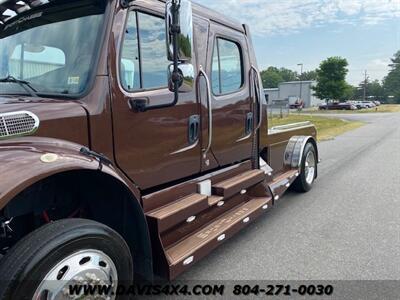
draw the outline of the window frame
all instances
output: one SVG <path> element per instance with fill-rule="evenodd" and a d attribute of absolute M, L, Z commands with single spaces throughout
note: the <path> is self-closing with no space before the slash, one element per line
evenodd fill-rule
<path fill-rule="evenodd" d="M 241 84 L 240 88 L 234 91 L 225 93 L 220 93 L 216 94 L 212 88 L 212 92 L 213 96 L 217 98 L 238 93 L 244 90 L 245 86 L 245 67 L 243 53 L 243 48 L 241 43 L 239 40 L 231 38 L 221 34 L 216 34 L 214 38 L 212 54 L 211 61 L 211 65 L 210 72 L 211 76 L 212 76 L 213 70 L 212 68 L 215 51 L 215 45 L 217 45 L 218 64 L 219 72 L 218 70 L 219 81 L 219 85 L 220 91 L 222 90 L 221 69 L 220 53 L 218 40 L 221 39 L 234 44 L 238 47 L 240 56 L 241 64 L 240 62 L 241 68 Z M 211 78 L 212 81 L 212 77 Z"/>
<path fill-rule="evenodd" d="M 119 44 L 119 48 L 117 60 L 117 77 L 119 86 L 121 87 L 123 91 L 129 94 L 144 92 L 147 92 L 163 90 L 169 90 L 167 81 L 164 86 L 153 88 L 142 88 L 143 83 L 142 62 L 141 41 L 139 33 L 140 28 L 140 24 L 138 16 L 139 12 L 140 13 L 155 17 L 160 19 L 165 22 L 165 16 L 161 15 L 156 12 L 152 11 L 142 8 L 134 7 L 127 11 L 127 12 L 123 28 L 123 33 Z M 140 89 L 135 89 L 129 90 L 122 84 L 121 75 L 121 66 L 122 52 L 125 39 L 127 26 L 129 19 L 131 13 L 134 13 L 136 17 L 136 29 L 138 49 L 139 65 Z M 165 46 L 165 55 L 167 55 L 167 49 Z M 166 73 L 168 70 L 166 68 Z"/>

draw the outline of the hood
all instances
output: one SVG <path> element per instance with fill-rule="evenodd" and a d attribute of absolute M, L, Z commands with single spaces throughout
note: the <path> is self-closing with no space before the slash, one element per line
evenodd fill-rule
<path fill-rule="evenodd" d="M 88 145 L 88 123 L 86 110 L 82 106 L 79 101 L 50 99 L 46 98 L 38 98 L 19 96 L 12 97 L 10 96 L 0 96 L 0 114 L 17 112 L 22 111 L 27 111 L 35 115 L 39 120 L 39 125 L 38 130 L 31 135 L 37 136 L 53 138 L 66 140 L 84 145 Z"/>

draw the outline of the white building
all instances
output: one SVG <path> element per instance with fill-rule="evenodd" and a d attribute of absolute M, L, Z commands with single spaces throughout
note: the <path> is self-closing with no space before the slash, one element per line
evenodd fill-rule
<path fill-rule="evenodd" d="M 292 82 L 284 82 L 280 83 L 278 88 L 264 89 L 265 94 L 268 102 L 270 105 L 273 101 L 284 100 L 289 101 L 290 104 L 294 104 L 297 100 L 301 99 L 304 101 L 305 107 L 317 106 L 324 102 L 316 97 L 313 92 L 312 87 L 316 85 L 316 81 L 294 81 Z"/>

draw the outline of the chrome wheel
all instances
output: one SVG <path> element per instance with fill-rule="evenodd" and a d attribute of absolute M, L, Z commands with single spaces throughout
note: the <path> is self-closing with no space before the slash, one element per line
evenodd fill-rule
<path fill-rule="evenodd" d="M 115 292 L 118 284 L 117 269 L 111 258 L 101 251 L 88 249 L 77 252 L 63 259 L 46 274 L 33 296 L 33 300 L 53 300 L 76 299 L 115 299 Z M 94 295 L 84 298 L 83 292 L 81 295 L 71 295 L 69 287 L 72 285 L 85 285 L 97 286 L 99 285 L 112 286 L 110 293 L 106 295 Z"/>
<path fill-rule="evenodd" d="M 305 164 L 305 177 L 306 181 L 308 184 L 312 184 L 315 178 L 316 161 L 314 153 L 315 152 L 309 151 L 306 157 Z"/>

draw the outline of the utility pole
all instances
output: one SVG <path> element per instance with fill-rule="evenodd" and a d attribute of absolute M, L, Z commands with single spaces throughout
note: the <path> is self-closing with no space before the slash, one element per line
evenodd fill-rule
<path fill-rule="evenodd" d="M 367 71 L 366 69 L 364 74 L 365 76 L 364 83 L 363 96 L 363 100 L 366 101 L 367 99 L 366 100 L 367 94 L 367 90 L 368 76 Z"/>
<path fill-rule="evenodd" d="M 300 76 L 299 80 L 300 79 L 300 102 L 302 99 L 302 81 L 303 67 L 303 63 L 299 63 L 298 66 L 301 66 Z"/>

